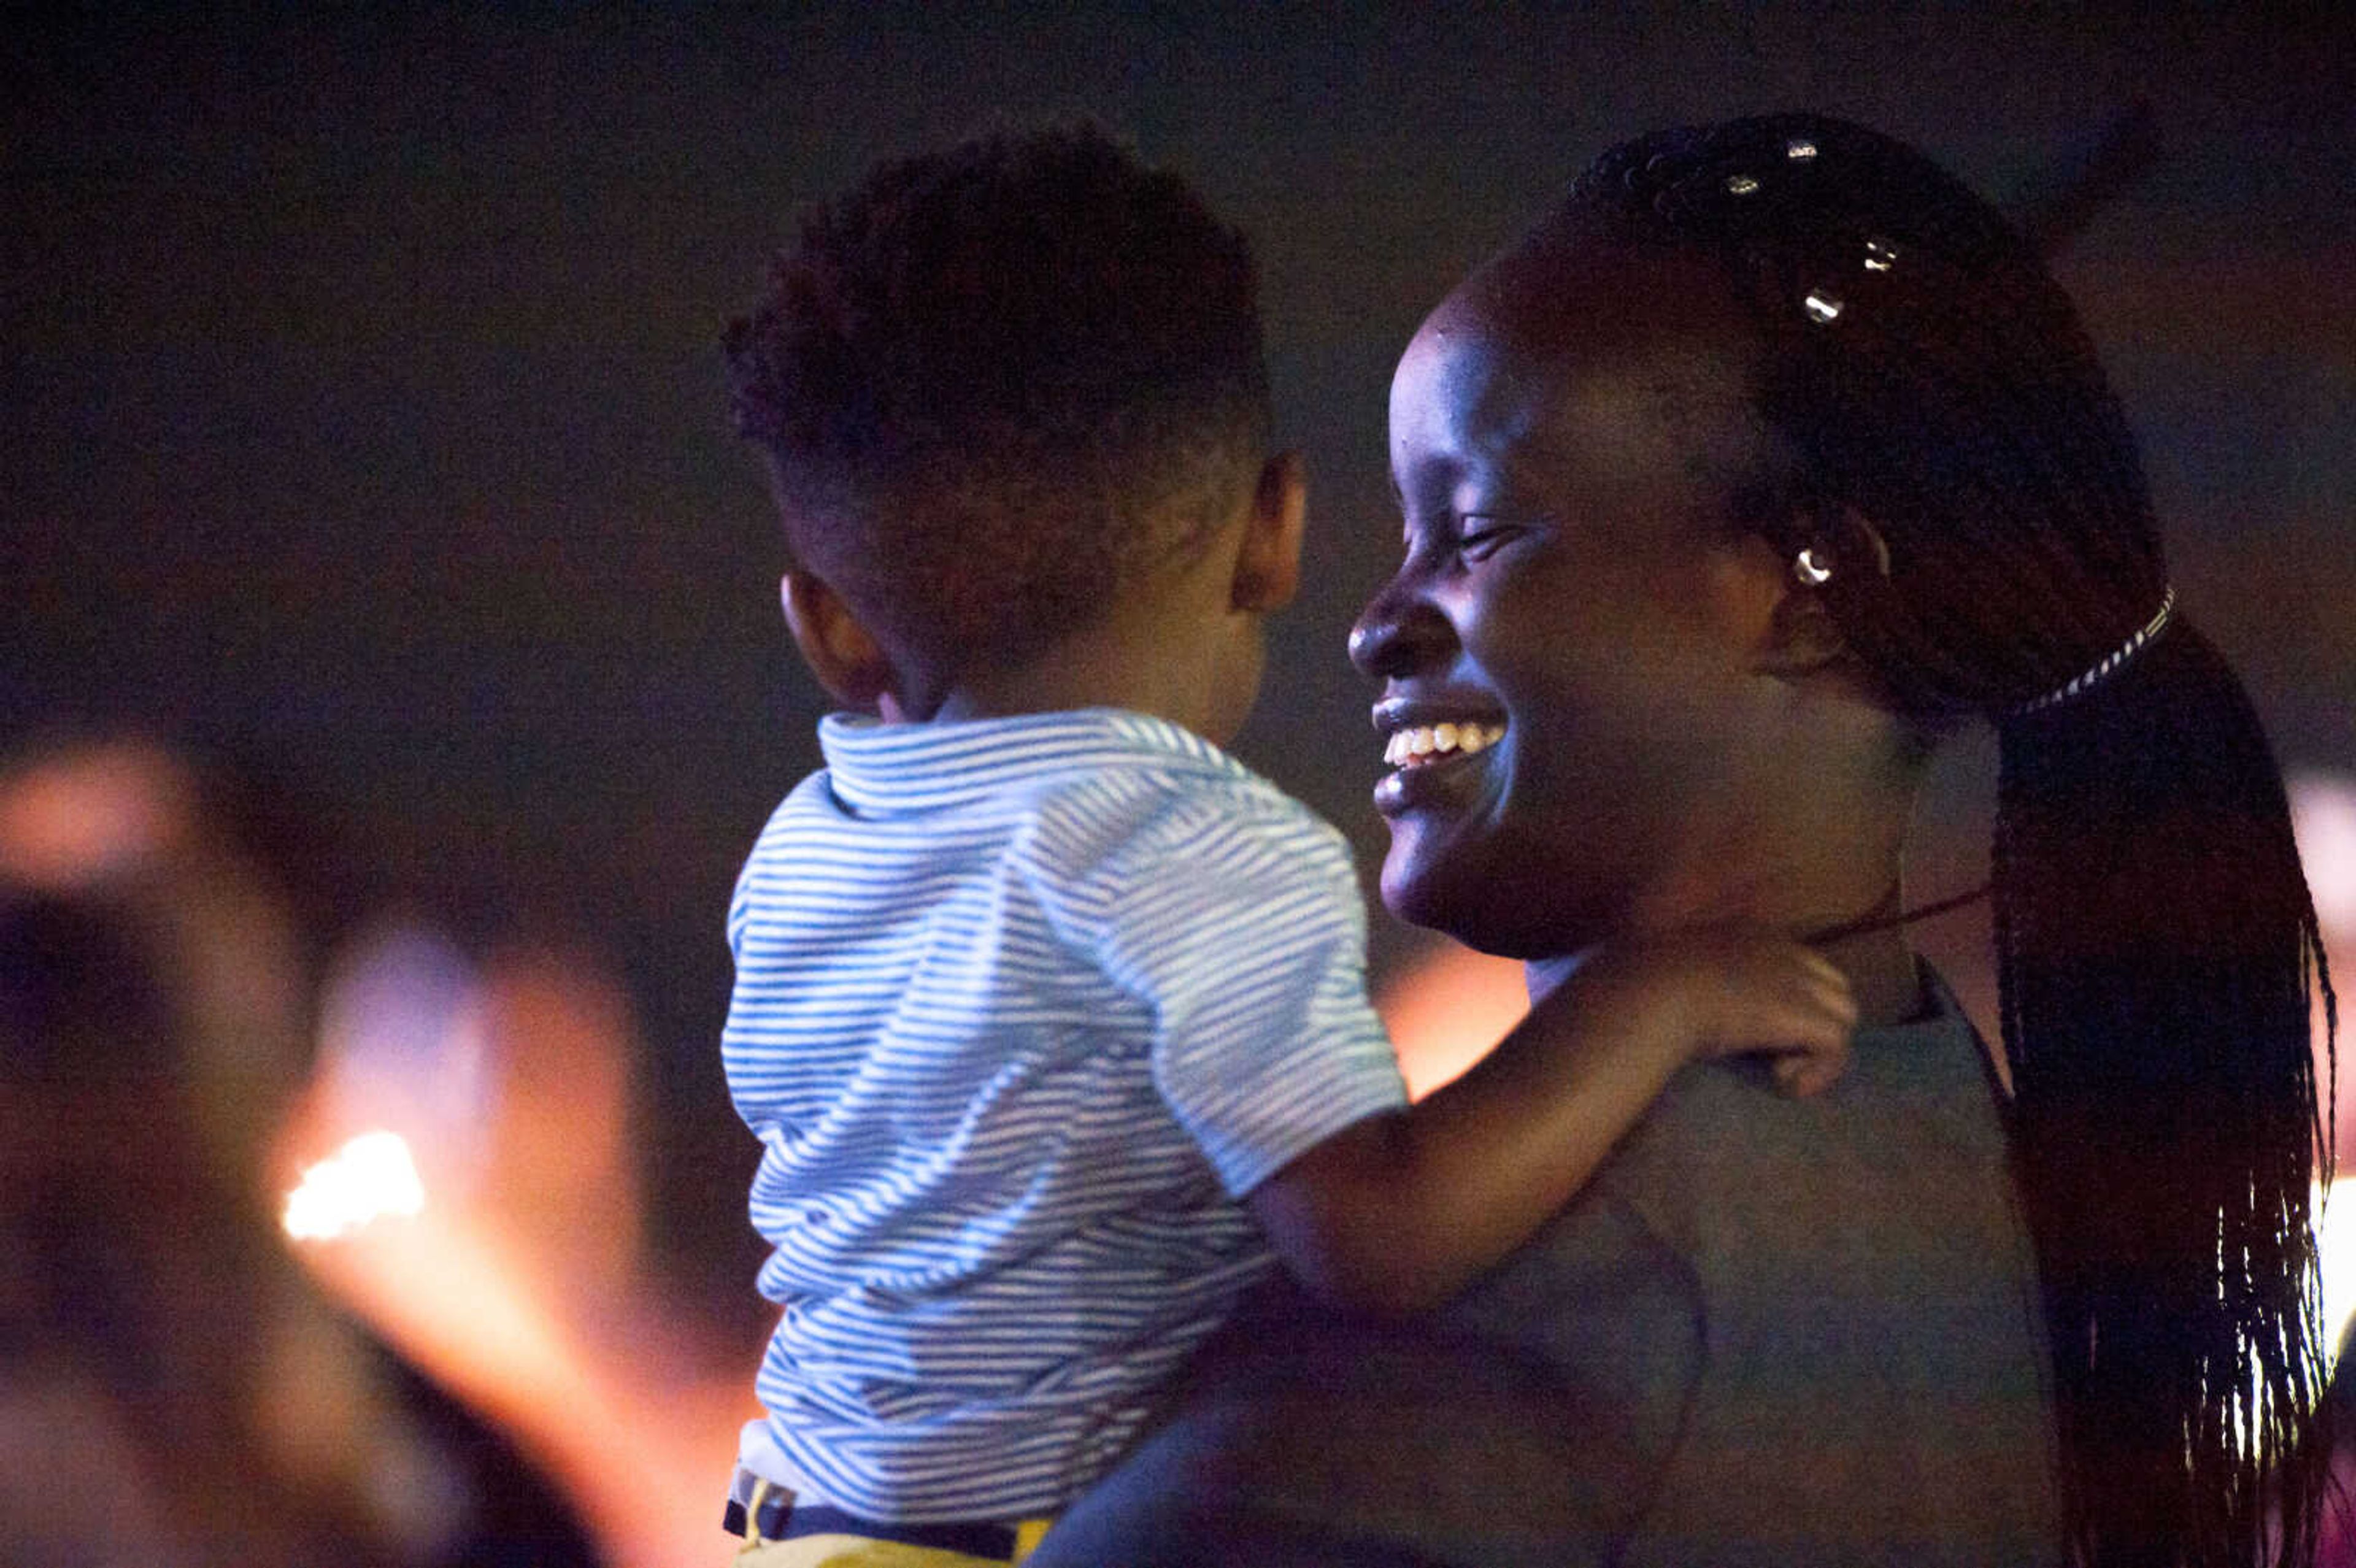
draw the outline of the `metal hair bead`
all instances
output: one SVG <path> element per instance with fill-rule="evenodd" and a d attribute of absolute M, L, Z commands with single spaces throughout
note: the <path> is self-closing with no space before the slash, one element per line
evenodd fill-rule
<path fill-rule="evenodd" d="M 1837 296 L 1821 289 L 1809 291 L 1803 303 L 1807 315 L 1817 323 L 1826 324 L 1837 319 L 1845 307 L 1843 303 Z"/>
<path fill-rule="evenodd" d="M 1876 238 L 1869 238 L 1865 243 L 1866 256 L 1863 263 L 1867 270 L 1878 272 L 1890 272 L 1898 253 L 1894 247 L 1885 240 Z"/>
<path fill-rule="evenodd" d="M 1730 194 L 1740 197 L 1752 195 L 1762 187 L 1760 182 L 1755 176 L 1746 174 L 1736 174 L 1727 177 L 1724 187 Z"/>
<path fill-rule="evenodd" d="M 2107 678 L 2163 631 L 2170 620 L 2177 601 L 2172 585 L 2168 588 L 2159 607 L 2152 618 L 2120 647 L 2062 686 L 2013 709 L 2015 716 L 2037 712 L 2073 699 Z"/>
<path fill-rule="evenodd" d="M 1803 138 L 1795 138 L 1787 143 L 1786 151 L 1787 158 L 1794 161 L 1804 161 L 1812 160 L 1817 156 L 1818 148 L 1813 141 Z"/>
<path fill-rule="evenodd" d="M 1820 560 L 1813 548 L 1803 548 L 1796 555 L 1794 565 L 1794 574 L 1796 580 L 1808 586 L 1818 586 L 1830 580 L 1833 574 L 1829 560 Z"/>

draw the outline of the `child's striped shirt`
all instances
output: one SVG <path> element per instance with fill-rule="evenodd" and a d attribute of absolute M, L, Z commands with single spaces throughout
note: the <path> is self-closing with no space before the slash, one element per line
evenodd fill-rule
<path fill-rule="evenodd" d="M 1349 1123 L 1406 1104 L 1395 1056 L 1364 992 L 1364 908 L 1345 848 L 1333 828 L 1216 748 L 1175 725 L 1130 712 L 1090 710 L 958 723 L 890 725 L 837 716 L 819 729 L 828 767 L 799 785 L 775 814 L 743 871 L 728 924 L 738 973 L 723 1051 L 734 1104 L 766 1147 L 751 1198 L 754 1222 L 775 1247 L 759 1283 L 784 1310 L 757 1381 L 767 1418 L 746 1427 L 744 1464 L 810 1500 L 886 1520 L 1016 1519 L 1054 1511 L 1133 1436 L 1161 1383 L 1272 1264 L 1240 1196 Z"/>

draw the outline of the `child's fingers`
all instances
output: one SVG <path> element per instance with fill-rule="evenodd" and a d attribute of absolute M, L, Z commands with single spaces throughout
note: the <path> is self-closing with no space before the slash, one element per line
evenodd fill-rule
<path fill-rule="evenodd" d="M 1762 1051 L 1823 1052 L 1843 1051 L 1859 1016 L 1853 995 L 1844 979 L 1788 971 L 1774 986 L 1750 994 L 1721 1020 L 1709 1053 L 1723 1055 Z"/>
<path fill-rule="evenodd" d="M 1823 1093 L 1845 1072 L 1858 1010 L 1845 976 L 1800 948 L 1777 955 L 1774 977 L 1753 995 L 1738 1037 L 1747 1042 L 1737 1046 L 1730 1038 L 1727 1053 L 1751 1052 L 1769 1056 L 1777 1091 L 1799 1099 Z"/>
<path fill-rule="evenodd" d="M 1845 982 L 1837 987 L 1819 987 L 1808 992 L 1807 1004 L 1815 1015 L 1832 1023 L 1844 1032 L 1853 1029 L 1858 1021 L 1859 1010 L 1853 993 Z"/>
<path fill-rule="evenodd" d="M 1790 1054 L 1777 1058 L 1773 1064 L 1772 1074 L 1778 1091 L 1791 1098 L 1809 1098 L 1822 1093 L 1838 1079 L 1841 1064 L 1828 1067 L 1818 1059 L 1801 1054 Z"/>
<path fill-rule="evenodd" d="M 1801 943 L 1784 938 L 1721 933 L 1678 944 L 1635 961 L 1641 975 L 1649 961 L 1653 985 L 1700 1009 L 1687 1014 L 1693 1054 L 1722 1057 L 1759 1052 L 1774 1058 L 1778 1083 L 1787 1093 L 1820 1093 L 1846 1070 L 1849 1037 L 1860 1016 L 1847 976 L 1826 957 Z"/>
<path fill-rule="evenodd" d="M 1858 1015 L 1852 985 L 1843 972 L 1811 950 L 1800 948 L 1805 961 L 1800 967 L 1807 995 L 1826 1009 L 1852 1024 Z"/>
<path fill-rule="evenodd" d="M 1794 1019 L 1786 1040 L 1762 1049 L 1772 1058 L 1772 1072 L 1779 1091 L 1794 1097 L 1808 1097 L 1826 1090 L 1844 1073 L 1849 1061 L 1853 1012 L 1842 1016 L 1826 1012 L 1809 1019 Z"/>
<path fill-rule="evenodd" d="M 1786 1093 L 1804 1097 L 1826 1088 L 1846 1072 L 1850 1059 L 1847 1033 L 1844 1032 L 1769 1050 L 1777 1086 Z"/>
<path fill-rule="evenodd" d="M 1820 953 L 1803 944 L 1794 944 L 1793 950 L 1799 966 L 1814 978 L 1846 993 L 1849 987 L 1846 974 Z"/>
<path fill-rule="evenodd" d="M 1818 953 L 1798 943 L 1779 941 L 1757 945 L 1726 969 L 1725 979 L 1733 994 L 1756 998 L 1808 998 L 1832 1010 L 1855 1016 L 1853 991 L 1846 974 Z"/>

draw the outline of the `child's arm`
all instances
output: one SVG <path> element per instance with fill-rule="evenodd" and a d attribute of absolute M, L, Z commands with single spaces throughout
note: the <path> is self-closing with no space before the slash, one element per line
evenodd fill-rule
<path fill-rule="evenodd" d="M 1777 1080 L 1787 1093 L 1815 1093 L 1839 1075 L 1857 1012 L 1845 978 L 1828 962 L 1794 942 L 1716 933 L 1685 936 L 1596 955 L 1543 999 L 1484 1061 L 1417 1105 L 1349 1126 L 1291 1161 L 1246 1199 L 1288 1268 L 1318 1293 L 1367 1311 L 1403 1314 L 1439 1303 L 1506 1253 L 1575 1194 L 1682 1064 L 1695 1058 L 1763 1050 L 1778 1053 Z"/>

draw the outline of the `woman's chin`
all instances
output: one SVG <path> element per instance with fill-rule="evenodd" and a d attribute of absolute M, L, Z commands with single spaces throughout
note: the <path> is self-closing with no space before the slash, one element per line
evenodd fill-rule
<path fill-rule="evenodd" d="M 1428 880 L 1415 876 L 1410 869 L 1402 868 L 1395 842 L 1393 852 L 1386 860 L 1378 883 L 1381 901 L 1391 914 L 1407 923 L 1429 929 L 1444 931 L 1444 901 L 1437 897 Z"/>
<path fill-rule="evenodd" d="M 1503 956 L 1525 958 L 1545 955 L 1531 952 L 1529 933 L 1512 931 L 1511 912 L 1500 907 L 1488 880 L 1462 863 L 1438 857 L 1436 865 L 1412 853 L 1402 854 L 1402 840 L 1395 827 L 1394 843 L 1380 877 L 1380 894 L 1386 908 L 1404 923 L 1444 934 L 1475 950 Z"/>
<path fill-rule="evenodd" d="M 1479 952 L 1526 961 L 1562 956 L 1600 939 L 1598 910 L 1567 901 L 1562 894 L 1578 880 L 1537 865 L 1528 856 L 1499 852 L 1495 844 L 1443 843 L 1409 820 L 1393 820 L 1391 843 L 1378 883 L 1385 908 L 1403 922 L 1444 934 Z"/>

